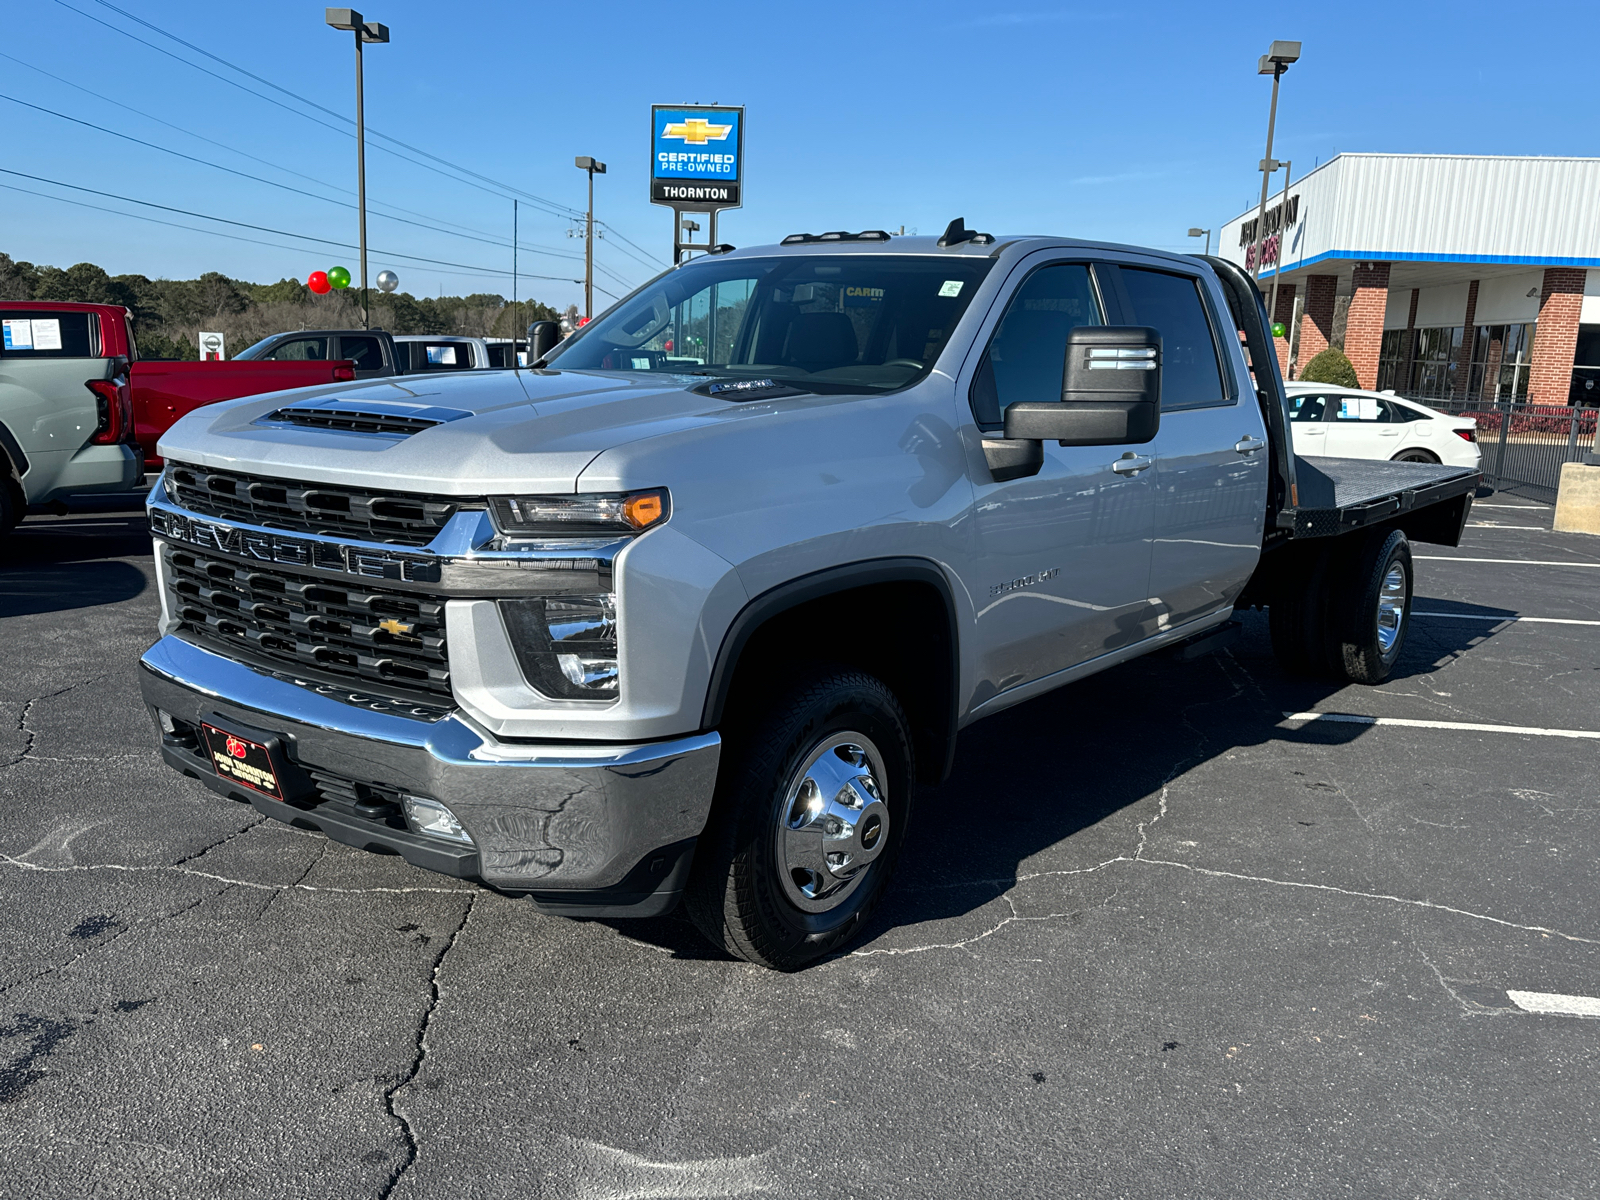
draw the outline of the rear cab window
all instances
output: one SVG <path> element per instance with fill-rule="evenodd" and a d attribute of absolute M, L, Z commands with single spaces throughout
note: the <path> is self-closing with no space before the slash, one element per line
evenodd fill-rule
<path fill-rule="evenodd" d="M 95 358 L 102 356 L 98 315 L 83 313 L 0 309 L 0 357 L 15 360 L 42 359 Z"/>
<path fill-rule="evenodd" d="M 1134 266 L 1097 267 L 1122 309 L 1121 324 L 1154 327 L 1162 336 L 1162 411 L 1169 411 L 1232 404 L 1234 400 L 1221 369 L 1216 334 L 1199 279 L 1192 276 Z"/>

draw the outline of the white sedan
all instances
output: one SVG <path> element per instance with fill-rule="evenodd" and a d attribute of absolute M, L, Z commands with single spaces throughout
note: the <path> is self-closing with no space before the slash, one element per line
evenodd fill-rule
<path fill-rule="evenodd" d="M 1471 418 L 1451 415 L 1393 395 L 1331 385 L 1296 381 L 1285 385 L 1290 406 L 1293 448 L 1301 456 L 1376 459 L 1441 463 L 1477 469 L 1482 455 L 1476 442 L 1476 421 Z"/>

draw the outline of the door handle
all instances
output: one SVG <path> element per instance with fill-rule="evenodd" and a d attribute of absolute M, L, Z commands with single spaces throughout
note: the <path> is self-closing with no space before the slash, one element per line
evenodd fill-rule
<path fill-rule="evenodd" d="M 1236 443 L 1234 447 L 1235 451 L 1241 454 L 1250 454 L 1265 447 L 1267 443 L 1262 439 L 1255 439 L 1247 434 L 1243 439 Z"/>
<path fill-rule="evenodd" d="M 1148 456 L 1135 456 L 1130 452 L 1114 462 L 1111 467 L 1113 472 L 1124 475 L 1135 475 L 1153 465 L 1153 458 Z"/>
<path fill-rule="evenodd" d="M 1387 429 L 1379 431 L 1380 436 L 1389 437 L 1398 437 L 1401 432 L 1397 429 Z"/>

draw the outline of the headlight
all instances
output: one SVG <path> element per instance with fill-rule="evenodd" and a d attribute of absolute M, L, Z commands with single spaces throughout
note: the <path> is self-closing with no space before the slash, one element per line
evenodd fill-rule
<path fill-rule="evenodd" d="M 502 614 L 523 675 L 538 692 L 553 699 L 613 699 L 618 693 L 618 662 L 615 593 L 573 595 L 499 601 Z"/>
<path fill-rule="evenodd" d="M 510 497 L 491 497 L 488 506 L 498 531 L 506 537 L 540 537 L 638 533 L 667 520 L 670 514 L 670 498 L 666 489 L 660 488 L 627 493 Z"/>

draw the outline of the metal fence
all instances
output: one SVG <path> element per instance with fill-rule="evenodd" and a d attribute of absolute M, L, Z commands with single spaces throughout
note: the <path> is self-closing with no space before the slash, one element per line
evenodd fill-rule
<path fill-rule="evenodd" d="M 1596 438 L 1600 409 L 1560 405 L 1504 404 L 1418 399 L 1420 403 L 1438 411 L 1476 419 L 1484 482 L 1495 489 L 1550 503 L 1555 502 L 1562 466 L 1597 451 Z"/>

